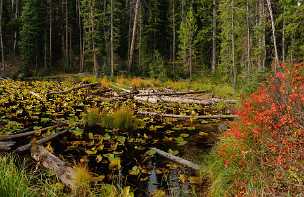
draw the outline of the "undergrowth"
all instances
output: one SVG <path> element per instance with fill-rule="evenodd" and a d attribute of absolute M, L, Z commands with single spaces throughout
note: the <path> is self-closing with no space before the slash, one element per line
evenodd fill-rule
<path fill-rule="evenodd" d="M 14 157 L 10 155 L 11 156 L 1 156 L 0 159 L 0 196 L 7 197 L 31 197 L 36 195 L 30 190 L 28 177 L 26 175 L 24 170 L 20 169 L 17 168 L 15 164 L 15 159 Z"/>
<path fill-rule="evenodd" d="M 224 133 L 212 152 L 206 159 L 203 171 L 210 176 L 211 184 L 209 195 L 217 197 L 226 196 L 300 196 L 304 194 L 304 143 L 303 143 L 304 131 L 304 64 L 289 66 L 281 65 L 280 70 L 263 85 L 262 85 L 244 101 L 241 108 L 237 113 L 240 117 L 239 121 L 231 123 L 229 130 Z"/>

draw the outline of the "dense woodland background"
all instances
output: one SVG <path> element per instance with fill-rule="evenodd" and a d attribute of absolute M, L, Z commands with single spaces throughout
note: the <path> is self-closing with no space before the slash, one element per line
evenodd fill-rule
<path fill-rule="evenodd" d="M 200 76 L 204 73 L 218 73 L 223 80 L 229 80 L 233 85 L 255 72 L 273 69 L 281 62 L 296 62 L 304 57 L 304 38 L 302 34 L 304 27 L 304 7 L 303 0 L 165 0 L 44 0 L 0 0 L 0 31 L 1 73 L 10 72 L 14 68 L 20 68 L 17 73 L 24 76 L 42 74 L 53 72 L 95 72 L 108 75 L 129 74 L 161 78 L 189 78 Z"/>

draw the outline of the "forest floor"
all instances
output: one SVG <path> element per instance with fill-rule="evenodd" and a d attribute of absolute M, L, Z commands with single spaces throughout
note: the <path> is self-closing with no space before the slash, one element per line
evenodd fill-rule
<path fill-rule="evenodd" d="M 202 157 L 207 154 L 217 140 L 218 134 L 227 128 L 227 122 L 237 117 L 231 113 L 238 102 L 232 88 L 226 85 L 215 85 L 211 83 L 191 82 L 177 82 L 169 81 L 162 83 L 157 80 L 144 80 L 139 78 L 127 79 L 120 77 L 113 82 L 105 78 L 98 79 L 88 76 L 65 75 L 45 78 L 41 80 L 16 81 L 10 80 L 0 80 L 0 149 L 5 152 L 13 152 L 16 169 L 7 170 L 7 165 L 12 159 L 11 155 L 2 158 L 0 163 L 6 171 L 24 171 L 26 175 L 19 180 L 24 185 L 28 185 L 29 189 L 24 189 L 24 193 L 40 196 L 105 196 L 109 195 L 116 196 L 120 194 L 140 196 L 159 196 L 202 195 L 206 194 L 209 181 L 196 170 L 171 161 L 157 153 L 154 148 L 165 151 L 170 157 L 176 155 L 179 162 L 182 158 L 193 164 L 200 164 Z M 12 191 L 2 194 L 10 196 Z M 72 173 L 68 176 L 62 176 L 67 172 Z M 42 143 L 46 149 L 41 148 Z"/>

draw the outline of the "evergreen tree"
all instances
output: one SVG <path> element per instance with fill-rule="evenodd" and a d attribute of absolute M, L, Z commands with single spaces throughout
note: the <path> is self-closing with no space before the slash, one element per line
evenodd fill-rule
<path fill-rule="evenodd" d="M 22 19 L 21 42 L 21 52 L 24 63 L 23 71 L 27 74 L 30 74 L 31 69 L 35 68 L 37 70 L 40 63 L 41 63 L 41 59 L 42 53 L 41 55 L 42 47 L 43 39 L 42 22 L 43 20 L 41 12 L 41 0 L 25 0 L 22 12 Z"/>

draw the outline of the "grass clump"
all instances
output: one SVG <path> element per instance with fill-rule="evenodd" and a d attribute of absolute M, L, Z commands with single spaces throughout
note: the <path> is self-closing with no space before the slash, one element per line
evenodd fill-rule
<path fill-rule="evenodd" d="M 83 118 L 85 122 L 89 127 L 93 127 L 97 125 L 98 125 L 105 128 L 112 129 L 136 129 L 141 125 L 141 121 L 136 118 L 133 111 L 130 108 L 126 107 L 122 107 L 112 112 L 102 112 L 98 109 L 97 108 L 93 108 L 89 109 L 87 113 L 85 114 Z"/>
<path fill-rule="evenodd" d="M 113 129 L 137 129 L 140 123 L 138 119 L 135 117 L 133 112 L 130 108 L 126 107 L 123 107 L 111 113 L 103 114 L 102 118 L 101 119 L 101 126 L 106 128 Z"/>
<path fill-rule="evenodd" d="M 12 156 L 1 156 L 0 159 L 0 196 L 7 197 L 29 197 L 36 196 L 31 190 L 30 188 L 28 179 L 23 170 L 19 170 L 16 166 L 15 163 L 16 159 Z"/>

